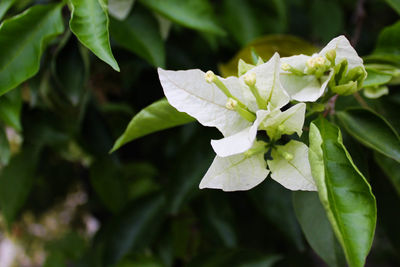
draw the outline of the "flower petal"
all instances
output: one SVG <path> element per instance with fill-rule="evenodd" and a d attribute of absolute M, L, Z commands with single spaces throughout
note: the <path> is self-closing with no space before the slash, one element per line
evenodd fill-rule
<path fill-rule="evenodd" d="M 324 56 L 328 51 L 333 49 L 336 51 L 336 55 L 335 64 L 336 64 L 340 63 L 343 59 L 347 59 L 348 61 L 348 68 L 349 70 L 355 67 L 363 65 L 363 61 L 358 55 L 356 51 L 351 45 L 347 38 L 342 35 L 333 39 L 323 48 L 319 54 L 319 55 Z"/>
<path fill-rule="evenodd" d="M 268 160 L 268 165 L 271 171 L 271 178 L 273 179 L 285 187 L 291 190 L 318 191 L 317 190 L 315 183 L 311 174 L 310 164 L 308 158 L 308 147 L 304 144 L 298 141 L 293 140 L 285 145 L 272 150 L 272 160 Z M 286 153 L 291 154 L 293 158 L 288 160 L 281 154 Z"/>
<path fill-rule="evenodd" d="M 323 95 L 328 83 L 334 73 L 331 71 L 328 76 L 324 76 L 318 79 L 313 75 L 308 75 L 300 76 L 292 74 L 286 73 L 281 73 L 280 77 L 281 81 L 283 87 L 292 99 L 303 102 L 313 102 Z"/>
<path fill-rule="evenodd" d="M 263 110 L 259 110 L 256 114 L 257 117 L 252 126 L 248 127 L 237 133 L 233 135 L 217 140 L 211 140 L 211 144 L 214 150 L 219 157 L 225 157 L 233 155 L 242 153 L 250 149 L 253 145 L 257 132 L 259 126 L 269 113 L 269 111 Z"/>
<path fill-rule="evenodd" d="M 263 153 L 260 153 L 247 158 L 244 154 L 241 154 L 223 158 L 216 156 L 212 164 L 203 178 L 200 184 L 200 189 L 206 188 L 221 189 L 224 191 L 237 191 L 248 190 L 254 187 L 263 181 L 268 175 L 270 171 L 266 168 L 266 164 Z"/>
<path fill-rule="evenodd" d="M 204 72 L 198 69 L 183 71 L 170 71 L 159 68 L 158 73 L 164 92 L 170 104 L 175 107 L 178 111 L 184 112 L 197 119 L 202 125 L 215 127 L 219 129 L 225 137 L 237 132 L 251 125 L 251 123 L 242 118 L 236 111 L 230 110 L 225 107 L 228 98 L 213 84 L 207 83 L 204 77 Z M 238 84 L 234 90 L 238 90 L 240 86 L 238 79 L 236 77 L 236 83 Z M 235 79 L 230 79 L 230 83 L 235 83 Z"/>
<path fill-rule="evenodd" d="M 298 103 L 287 110 L 283 112 L 278 112 L 275 116 L 275 112 L 271 113 L 263 123 L 263 128 L 265 128 L 269 137 L 274 140 L 280 139 L 281 135 L 285 134 L 290 135 L 296 132 L 299 137 L 301 136 L 305 117 L 306 105 L 305 103 Z M 279 130 L 279 126 L 283 125 L 283 130 Z"/>
<path fill-rule="evenodd" d="M 280 58 L 278 53 L 275 53 L 269 61 L 253 68 L 246 73 L 247 74 L 256 73 L 256 86 L 262 99 L 265 99 L 269 104 L 271 109 L 279 108 L 285 105 L 289 102 L 290 98 L 283 88 L 281 84 L 279 75 L 280 73 Z M 248 97 L 251 93 L 250 89 L 247 90 L 248 99 L 253 103 L 246 103 L 250 108 L 250 109 L 254 110 L 255 101 L 255 97 Z M 242 82 L 244 87 L 248 87 L 246 86 L 243 80 L 243 75 L 239 78 Z"/>

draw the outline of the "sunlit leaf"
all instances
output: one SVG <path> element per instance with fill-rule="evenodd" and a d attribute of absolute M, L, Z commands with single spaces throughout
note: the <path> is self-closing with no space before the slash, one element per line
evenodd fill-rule
<path fill-rule="evenodd" d="M 109 14 L 120 20 L 124 20 L 129 14 L 134 4 L 135 0 L 109 0 L 108 3 L 108 8 Z"/>

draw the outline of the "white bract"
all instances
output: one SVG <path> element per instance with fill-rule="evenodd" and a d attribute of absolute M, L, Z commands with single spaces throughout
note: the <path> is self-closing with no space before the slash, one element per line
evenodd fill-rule
<path fill-rule="evenodd" d="M 289 103 L 290 98 L 282 86 L 280 79 L 280 57 L 276 53 L 269 61 L 252 68 L 242 64 L 243 75 L 237 77 L 221 78 L 210 72 L 205 73 L 200 70 L 174 71 L 158 70 L 161 83 L 169 103 L 179 111 L 184 112 L 195 118 L 203 125 L 215 127 L 223 134 L 224 138 L 211 141 L 212 146 L 217 155 L 200 184 L 200 188 L 214 188 L 226 191 L 247 190 L 257 185 L 265 179 L 269 173 L 264 155 L 270 149 L 273 159 L 267 161 L 272 173 L 271 177 L 284 186 L 293 190 L 316 190 L 312 177 L 308 160 L 307 146 L 297 141 L 292 141 L 282 146 L 275 144 L 282 136 L 296 133 L 300 136 L 302 132 L 306 105 L 302 103 L 297 104 L 284 111 L 280 109 Z M 266 130 L 270 142 L 255 141 L 258 130 Z"/>
<path fill-rule="evenodd" d="M 345 95 L 352 94 L 361 88 L 363 80 L 366 78 L 366 72 L 362 60 L 346 38 L 342 35 L 330 41 L 320 52 L 311 56 L 299 55 L 289 57 L 281 58 L 281 73 L 280 78 L 283 86 L 293 100 L 305 102 L 311 102 L 315 101 L 324 94 L 328 85 L 334 93 Z"/>

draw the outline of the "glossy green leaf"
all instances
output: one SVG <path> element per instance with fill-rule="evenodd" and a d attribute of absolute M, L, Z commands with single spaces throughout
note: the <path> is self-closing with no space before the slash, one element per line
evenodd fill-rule
<path fill-rule="evenodd" d="M 381 153 L 399 162 L 400 162 L 400 140 L 398 134 L 384 118 L 370 110 L 358 108 L 337 112 L 337 117 L 348 133 L 351 135 L 364 145 Z"/>
<path fill-rule="evenodd" d="M 16 1 L 14 0 L 2 0 L 0 3 L 0 22 L 4 16 L 9 9 L 13 4 Z"/>
<path fill-rule="evenodd" d="M 212 9 L 208 1 L 209 0 L 140 0 L 141 3 L 149 8 L 154 11 L 174 22 L 183 25 L 183 26 L 197 30 L 220 35 L 224 35 L 225 33 L 223 29 L 219 26 L 213 14 Z"/>
<path fill-rule="evenodd" d="M 379 153 L 375 153 L 374 156 L 375 161 L 383 171 L 388 178 L 399 195 L 400 197 L 400 163 L 397 162 L 387 157 L 386 157 Z"/>
<path fill-rule="evenodd" d="M 385 2 L 389 5 L 400 15 L 400 0 L 385 0 Z"/>
<path fill-rule="evenodd" d="M 0 127 L 0 163 L 3 165 L 7 165 L 10 159 L 11 153 L 9 142 L 5 131 L 4 127 Z"/>
<path fill-rule="evenodd" d="M 337 266 L 338 267 L 345 266 L 345 260 L 343 252 L 335 236 L 324 209 L 320 201 L 316 192 L 297 191 L 293 193 L 293 203 L 297 218 L 300 224 L 304 234 L 308 242 L 313 249 L 329 266 L 333 267 Z"/>
<path fill-rule="evenodd" d="M 115 143 L 111 151 L 115 151 L 123 145 L 138 138 L 154 132 L 155 132 L 194 121 L 193 118 L 184 113 L 178 112 L 175 108 L 170 105 L 166 99 L 162 99 L 148 106 L 135 115 L 128 125 L 125 131 L 118 139 Z"/>
<path fill-rule="evenodd" d="M 348 263 L 350 267 L 359 267 L 364 266 L 366 258 L 372 245 L 376 223 L 376 202 L 370 186 L 364 177 L 354 164 L 342 141 L 342 137 L 339 128 L 329 122 L 325 119 L 321 117 L 311 123 L 309 136 L 310 144 L 309 156 L 312 174 L 317 186 L 319 197 L 336 236 L 344 251 Z"/>
<path fill-rule="evenodd" d="M 24 204 L 32 187 L 34 179 L 34 173 L 36 166 L 37 153 L 33 150 L 31 151 L 26 149 L 11 159 L 8 165 L 1 170 L 0 179 L 0 204 L 2 213 L 9 227 L 13 223 L 18 213 Z"/>
<path fill-rule="evenodd" d="M 0 27 L 0 95 L 14 88 L 24 81 L 33 76 L 37 73 L 39 69 L 41 56 L 48 43 L 56 36 L 64 31 L 64 27 L 61 14 L 62 4 L 52 5 L 37 5 L 29 9 L 25 12 L 19 15 L 4 21 Z"/>
<path fill-rule="evenodd" d="M 121 46 L 141 57 L 156 67 L 165 67 L 165 52 L 164 43 L 162 39 L 156 19 L 147 12 L 137 12 L 137 8 L 128 18 L 122 21 L 111 18 L 110 23 L 110 30 L 112 38 Z"/>
<path fill-rule="evenodd" d="M 111 66 L 114 70 L 119 71 L 119 67 L 112 53 L 109 38 L 109 19 L 107 11 L 107 6 L 104 0 L 69 0 L 69 5 L 71 10 L 70 29 L 76 35 L 80 42 L 88 48 L 99 58 Z"/>
<path fill-rule="evenodd" d="M 163 195 L 152 195 L 127 207 L 121 214 L 121 216 L 114 218 L 109 226 L 107 235 L 104 241 L 104 259 L 107 267 L 108 266 L 116 263 L 130 251 L 134 249 L 143 249 L 153 237 L 163 220 L 164 215 L 165 199 Z"/>
<path fill-rule="evenodd" d="M 7 125 L 12 127 L 18 131 L 21 131 L 22 129 L 20 118 L 20 115 L 22 107 L 22 101 L 21 90 L 17 89 L 10 92 L 1 97 L 0 98 L 0 120 L 1 120 Z"/>
<path fill-rule="evenodd" d="M 281 57 L 291 56 L 298 54 L 303 54 L 310 55 L 317 51 L 315 46 L 306 41 L 296 37 L 288 35 L 267 35 L 259 38 L 250 43 L 237 53 L 229 62 L 219 65 L 219 69 L 222 76 L 226 77 L 231 76 L 237 76 L 239 59 L 241 59 L 248 63 L 252 63 L 252 51 L 255 51 L 260 57 L 266 61 L 277 51 Z"/>

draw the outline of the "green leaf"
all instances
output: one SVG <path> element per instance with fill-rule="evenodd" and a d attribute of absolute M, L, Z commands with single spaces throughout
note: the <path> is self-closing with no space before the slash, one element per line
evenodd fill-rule
<path fill-rule="evenodd" d="M 348 263 L 350 267 L 359 267 L 363 266 L 372 244 L 376 223 L 376 202 L 370 186 L 364 177 L 354 164 L 342 141 L 342 137 L 339 129 L 322 117 L 311 123 L 309 136 L 310 144 L 309 156 L 312 174 L 317 186 L 320 200 L 326 212 L 335 234 L 344 251 Z"/>
<path fill-rule="evenodd" d="M 119 67 L 112 53 L 109 38 L 109 19 L 107 11 L 107 6 L 104 0 L 69 0 L 71 12 L 70 27 L 71 31 L 76 35 L 80 42 L 88 48 L 99 58 L 111 66 L 114 70 L 119 71 Z"/>
<path fill-rule="evenodd" d="M 209 0 L 140 0 L 141 3 L 149 8 L 155 12 L 163 16 L 176 23 L 192 29 L 202 31 L 219 35 L 224 35 L 225 33 L 223 29 L 219 26 L 212 12 L 212 9 L 208 1 Z"/>
<path fill-rule="evenodd" d="M 15 0 L 2 0 L 0 3 L 0 22 L 10 7 L 14 4 Z"/>
<path fill-rule="evenodd" d="M 399 162 L 400 162 L 400 140 L 398 135 L 391 125 L 382 117 L 376 113 L 370 110 L 358 108 L 350 109 L 344 111 L 337 112 L 337 117 L 348 133 L 364 145 L 381 153 Z"/>
<path fill-rule="evenodd" d="M 393 76 L 389 74 L 384 73 L 373 69 L 368 69 L 367 67 L 367 73 L 368 73 L 367 77 L 364 81 L 363 83 L 363 87 L 377 86 L 388 83 L 392 78 Z"/>
<path fill-rule="evenodd" d="M 338 267 L 345 266 L 345 260 L 343 252 L 334 234 L 331 226 L 329 222 L 324 209 L 319 200 L 317 192 L 295 191 L 293 194 L 293 203 L 297 218 L 300 224 L 304 234 L 308 242 L 314 251 L 331 267 L 336 266 Z"/>
<path fill-rule="evenodd" d="M 7 125 L 12 127 L 18 131 L 21 131 L 22 129 L 20 118 L 21 111 L 22 107 L 22 101 L 21 90 L 17 89 L 10 92 L 1 97 L 0 98 L 0 119 Z"/>
<path fill-rule="evenodd" d="M 7 165 L 9 161 L 11 156 L 11 152 L 10 147 L 6 133 L 4 127 L 0 127 L 0 163 L 3 165 Z"/>
<path fill-rule="evenodd" d="M 245 45 L 260 35 L 262 31 L 261 25 L 258 21 L 253 9 L 252 10 L 253 5 L 249 2 L 244 0 L 225 0 L 223 3 L 223 8 L 222 17 L 223 21 L 230 33 L 241 46 Z"/>
<path fill-rule="evenodd" d="M 255 52 L 266 62 L 275 52 L 279 53 L 281 57 L 291 56 L 298 54 L 303 54 L 310 55 L 317 51 L 315 46 L 306 41 L 296 37 L 288 35 L 267 35 L 259 38 L 250 43 L 237 53 L 229 62 L 219 65 L 219 69 L 222 76 L 226 77 L 231 76 L 237 76 L 238 70 L 238 65 L 239 59 L 241 59 L 248 63 L 252 63 L 252 53 Z"/>
<path fill-rule="evenodd" d="M 175 108 L 170 105 L 166 99 L 162 99 L 148 106 L 135 115 L 128 125 L 125 131 L 118 139 L 115 143 L 111 151 L 112 152 L 116 150 L 125 144 L 136 139 L 145 135 L 176 126 L 188 123 L 194 121 L 194 119 L 186 114 L 187 113 L 178 112 Z"/>
<path fill-rule="evenodd" d="M 0 26 L 0 95 L 14 88 L 24 81 L 33 76 L 38 72 L 40 64 L 40 58 L 48 43 L 56 36 L 64 31 L 64 25 L 62 19 L 61 12 L 62 4 L 37 5 L 29 9 L 25 12 L 19 15 L 4 21 Z"/>
<path fill-rule="evenodd" d="M 26 149 L 11 159 L 10 163 L 2 169 L 0 176 L 0 202 L 1 210 L 8 226 L 11 226 L 18 213 L 24 204 L 32 187 L 34 179 L 34 173 L 36 166 L 36 160 L 38 156 L 35 150 L 28 150 Z"/>
<path fill-rule="evenodd" d="M 389 5 L 400 15 L 400 0 L 385 0 L 385 2 Z"/>
<path fill-rule="evenodd" d="M 130 251 L 136 249 L 143 249 L 149 242 L 153 238 L 156 231 L 161 224 L 164 216 L 165 199 L 163 195 L 152 195 L 137 202 L 130 206 L 121 213 L 121 216 L 117 217 L 109 224 L 108 233 L 104 240 L 104 254 L 106 266 L 112 265 L 117 262 Z"/>
<path fill-rule="evenodd" d="M 377 44 L 373 53 L 374 54 L 393 55 L 400 56 L 400 48 L 398 44 L 400 43 L 400 21 L 398 21 L 398 22 L 394 24 L 383 29 L 380 33 L 377 42 Z"/>
<path fill-rule="evenodd" d="M 389 179 L 399 196 L 400 196 L 400 164 L 397 162 L 387 157 L 386 157 L 379 153 L 374 153 L 374 157 L 375 161 Z"/>
<path fill-rule="evenodd" d="M 122 21 L 111 18 L 110 23 L 110 29 L 112 38 L 123 47 L 141 57 L 156 67 L 165 67 L 165 52 L 164 43 L 161 37 L 157 21 L 150 14 L 142 12 L 137 12 L 137 8 L 126 20 Z"/>

